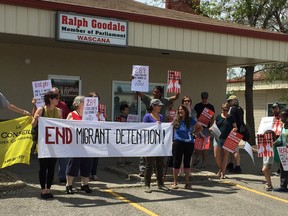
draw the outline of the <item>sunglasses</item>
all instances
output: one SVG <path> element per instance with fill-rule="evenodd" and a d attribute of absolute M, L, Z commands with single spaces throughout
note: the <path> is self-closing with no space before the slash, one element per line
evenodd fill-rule
<path fill-rule="evenodd" d="M 184 102 L 192 102 L 189 100 L 184 100 Z"/>
<path fill-rule="evenodd" d="M 224 111 L 228 111 L 228 109 L 221 109 Z"/>
<path fill-rule="evenodd" d="M 51 94 L 50 98 L 52 99 L 57 98 L 55 99 L 59 99 L 59 94 Z"/>

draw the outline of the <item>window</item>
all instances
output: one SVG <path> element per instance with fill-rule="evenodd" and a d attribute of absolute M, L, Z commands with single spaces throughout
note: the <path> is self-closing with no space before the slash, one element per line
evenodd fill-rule
<path fill-rule="evenodd" d="M 65 102 L 72 111 L 73 109 L 73 101 L 76 96 L 81 95 L 81 81 L 80 76 L 74 76 L 56 75 L 48 75 L 48 79 L 50 79 L 52 84 L 52 87 L 56 87 L 59 88 L 61 95 L 61 100 Z"/>
<path fill-rule="evenodd" d="M 269 103 L 267 104 L 268 116 L 273 116 L 272 107 L 273 103 Z M 279 102 L 280 108 L 280 110 L 282 110 L 286 109 L 286 103 Z"/>
<path fill-rule="evenodd" d="M 132 91 L 131 90 L 131 82 L 123 81 L 113 81 L 112 88 L 112 112 L 111 117 L 112 115 L 112 121 L 115 121 L 116 115 L 117 117 L 120 113 L 120 107 L 121 105 L 126 103 L 129 107 L 129 114 L 141 115 L 140 116 L 141 121 L 146 112 L 146 107 L 139 97 L 137 97 L 136 93 Z M 160 83 L 150 83 L 149 86 L 149 92 L 148 92 L 144 94 L 152 95 L 152 92 L 155 86 L 164 86 L 164 96 L 166 96 L 166 84 Z"/>

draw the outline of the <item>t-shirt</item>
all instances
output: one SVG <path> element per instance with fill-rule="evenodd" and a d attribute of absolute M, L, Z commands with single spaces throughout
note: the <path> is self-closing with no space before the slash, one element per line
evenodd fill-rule
<path fill-rule="evenodd" d="M 82 116 L 81 116 L 77 113 L 73 111 L 71 113 L 72 115 L 72 119 L 75 120 L 82 120 Z"/>
<path fill-rule="evenodd" d="M 161 115 L 164 116 L 166 115 L 166 111 L 169 105 L 172 104 L 173 100 L 173 97 L 171 97 L 165 98 L 167 97 L 159 99 L 163 104 L 162 108 L 160 112 Z M 153 98 L 145 94 L 144 94 L 142 98 L 142 102 L 145 104 L 146 108 L 146 109 L 150 107 L 150 103 Z"/>
<path fill-rule="evenodd" d="M 174 128 L 174 141 L 179 141 L 189 143 L 194 143 L 194 138 L 192 132 L 193 134 L 193 127 L 197 122 L 192 118 L 190 118 L 190 128 L 187 128 L 183 120 L 180 121 L 179 126 L 178 128 Z"/>
<path fill-rule="evenodd" d="M 65 119 L 66 119 L 68 115 L 70 112 L 70 111 L 66 103 L 62 101 L 59 101 L 57 107 L 58 108 L 62 110 L 62 118 Z"/>
<path fill-rule="evenodd" d="M 148 114 L 145 114 L 143 118 L 143 122 L 150 123 L 157 122 L 157 120 L 156 119 L 152 117 L 151 113 L 146 113 Z M 164 118 L 163 115 L 159 114 L 160 120 L 160 122 L 164 122 Z"/>
<path fill-rule="evenodd" d="M 230 108 L 228 113 L 233 116 L 236 122 L 236 123 L 238 130 L 239 132 L 240 130 L 241 125 L 243 125 L 244 121 L 244 113 L 243 109 L 239 106 L 235 106 L 235 105 Z"/>
<path fill-rule="evenodd" d="M 221 132 L 221 134 L 219 138 L 224 139 L 226 139 L 233 128 L 233 123 L 235 123 L 235 122 L 234 118 L 230 115 L 229 115 L 225 118 L 222 117 L 220 113 L 219 115 L 217 115 L 216 119 L 215 119 L 217 127 L 218 127 Z"/>
<path fill-rule="evenodd" d="M 213 105 L 209 103 L 205 104 L 204 105 L 202 102 L 198 103 L 194 106 L 194 108 L 195 112 L 196 110 L 197 116 L 197 120 L 205 108 L 207 108 L 215 113 L 215 109 Z"/>
<path fill-rule="evenodd" d="M 4 96 L 1 92 L 0 94 L 0 109 L 7 109 L 7 107 L 9 103 L 9 102 Z"/>

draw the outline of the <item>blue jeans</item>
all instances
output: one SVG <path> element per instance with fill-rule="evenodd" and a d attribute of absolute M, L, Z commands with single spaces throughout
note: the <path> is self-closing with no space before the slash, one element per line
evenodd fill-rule
<path fill-rule="evenodd" d="M 65 174 L 68 161 L 68 158 L 58 158 L 59 168 L 58 175 L 59 179 L 64 180 L 62 179 L 66 179 L 66 174 Z"/>

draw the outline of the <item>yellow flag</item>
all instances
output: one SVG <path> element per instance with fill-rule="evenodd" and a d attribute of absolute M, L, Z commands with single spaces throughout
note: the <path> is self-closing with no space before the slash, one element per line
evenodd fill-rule
<path fill-rule="evenodd" d="M 32 121 L 32 117 L 25 116 L 27 117 L 23 117 L 2 122 L 0 122 L 0 168 L 2 168 L 16 164 L 21 163 L 30 164 L 30 156 L 31 148 L 33 143 L 32 138 L 32 127 L 31 123 Z"/>

